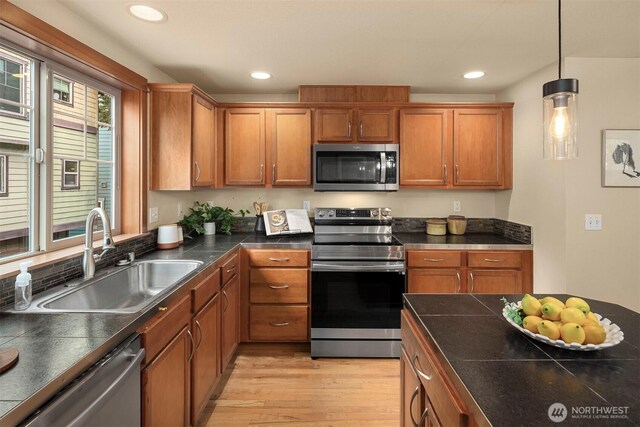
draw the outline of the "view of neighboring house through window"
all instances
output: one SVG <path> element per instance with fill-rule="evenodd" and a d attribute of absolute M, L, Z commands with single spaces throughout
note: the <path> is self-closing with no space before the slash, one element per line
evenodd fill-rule
<path fill-rule="evenodd" d="M 62 189 L 77 189 L 80 187 L 79 180 L 79 161 L 75 160 L 62 160 L 63 163 L 62 168 L 63 173 L 62 182 Z"/>
<path fill-rule="evenodd" d="M 8 160 L 7 155 L 0 155 L 0 197 L 4 197 L 8 196 L 8 187 L 7 183 L 8 179 L 8 163 L 7 165 Z"/>
<path fill-rule="evenodd" d="M 35 62 L 29 58 L 0 46 L 0 258 L 20 254 L 34 250 L 31 232 L 33 216 L 31 197 L 34 183 L 32 154 L 34 149 L 34 130 L 32 122 L 34 109 L 34 100 L 32 79 Z"/>
<path fill-rule="evenodd" d="M 118 233 L 119 224 L 118 187 L 117 183 L 119 155 L 118 142 L 120 92 L 75 71 L 0 45 L 0 160 L 0 176 L 0 259 L 33 251 L 54 249 L 80 243 L 85 233 L 85 220 L 89 211 L 100 203 L 110 217 L 114 234 Z M 36 117 L 48 118 L 39 122 Z M 36 89 L 41 94 L 35 97 Z"/>
<path fill-rule="evenodd" d="M 53 81 L 53 97 L 54 101 L 72 104 L 73 98 L 72 92 L 73 88 L 72 82 L 63 78 L 59 76 L 54 76 Z"/>

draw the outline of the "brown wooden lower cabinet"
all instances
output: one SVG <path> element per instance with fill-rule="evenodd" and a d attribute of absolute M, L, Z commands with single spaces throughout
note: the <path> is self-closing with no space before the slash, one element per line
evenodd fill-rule
<path fill-rule="evenodd" d="M 515 294 L 523 292 L 522 285 L 522 271 L 518 270 L 494 270 L 470 269 L 468 272 L 468 285 L 469 293 L 498 294 Z"/>
<path fill-rule="evenodd" d="M 401 317 L 402 354 L 401 359 L 401 426 L 466 426 L 470 424 L 467 410 L 461 399 L 459 394 L 435 357 L 434 351 L 418 331 L 415 321 L 403 310 Z"/>
<path fill-rule="evenodd" d="M 304 341 L 308 340 L 308 306 L 304 305 L 295 306 L 289 305 L 263 305 L 255 306 L 250 306 L 250 338 L 253 340 L 276 341 Z"/>
<path fill-rule="evenodd" d="M 160 353 L 160 354 L 142 370 L 143 426 L 160 427 L 164 426 L 171 427 L 189 425 L 189 418 L 190 414 L 189 403 L 190 392 L 189 388 L 190 366 L 187 362 L 192 352 L 192 341 L 189 335 L 189 327 L 183 327 L 178 334 Z"/>
<path fill-rule="evenodd" d="M 410 269 L 408 275 L 408 293 L 461 293 L 462 274 L 459 269 Z"/>
<path fill-rule="evenodd" d="M 221 308 L 222 312 L 221 317 L 221 373 L 231 359 L 239 343 L 239 277 L 236 275 L 224 285 L 221 292 L 222 294 Z"/>
<path fill-rule="evenodd" d="M 220 334 L 220 293 L 218 293 L 195 315 L 192 321 L 192 329 L 196 346 L 191 365 L 191 421 L 195 424 L 205 408 L 220 375 L 220 348 L 219 344 Z"/>

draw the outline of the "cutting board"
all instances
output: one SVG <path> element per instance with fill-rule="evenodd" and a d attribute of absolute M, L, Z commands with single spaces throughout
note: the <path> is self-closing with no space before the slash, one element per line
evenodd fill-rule
<path fill-rule="evenodd" d="M 19 353 L 16 348 L 7 348 L 5 349 L 0 349 L 0 374 L 1 374 L 8 370 L 16 364 L 18 360 Z"/>

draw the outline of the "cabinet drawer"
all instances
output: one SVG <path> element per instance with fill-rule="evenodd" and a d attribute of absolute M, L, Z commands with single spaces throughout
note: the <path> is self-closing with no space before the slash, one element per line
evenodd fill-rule
<path fill-rule="evenodd" d="M 459 267 L 462 265 L 462 261 L 463 253 L 459 251 L 430 251 L 412 250 L 407 252 L 408 267 L 430 267 L 435 268 L 446 267 L 444 268 Z"/>
<path fill-rule="evenodd" d="M 427 350 L 428 345 L 424 339 L 420 337 L 416 327 L 407 312 L 403 310 L 401 318 L 401 331 L 402 343 L 413 367 L 416 371 L 435 412 L 442 425 L 447 426 L 460 426 L 467 425 L 467 415 L 456 392 L 450 384 L 440 365 L 435 359 L 431 351 Z"/>
<path fill-rule="evenodd" d="M 250 307 L 250 338 L 254 340 L 277 341 L 304 341 L 308 339 L 308 306 L 264 306 L 254 306 Z"/>
<path fill-rule="evenodd" d="M 189 293 L 177 301 L 171 303 L 162 311 L 147 322 L 139 331 L 142 338 L 142 344 L 146 352 L 144 364 L 149 362 L 176 336 L 181 329 L 190 323 L 191 315 L 190 311 L 191 305 L 191 299 Z"/>
<path fill-rule="evenodd" d="M 302 250 L 250 250 L 248 253 L 251 267 L 308 267 L 308 251 Z"/>
<path fill-rule="evenodd" d="M 462 275 L 459 269 L 437 269 L 415 268 L 408 271 L 408 293 L 460 293 L 462 285 Z"/>
<path fill-rule="evenodd" d="M 221 275 L 222 273 L 222 287 L 234 276 L 238 273 L 239 269 L 239 261 L 238 263 L 239 258 L 236 252 L 228 261 L 223 264 L 221 268 L 222 270 Z"/>
<path fill-rule="evenodd" d="M 220 289 L 220 268 L 214 270 L 214 272 L 210 274 L 193 288 L 191 292 L 192 298 L 192 313 L 197 313 Z"/>
<path fill-rule="evenodd" d="M 481 268 L 485 267 L 492 268 L 520 268 L 522 264 L 522 252 L 518 251 L 514 251 L 472 252 L 468 253 L 468 267 Z"/>
<path fill-rule="evenodd" d="M 308 270 L 304 269 L 289 269 L 263 268 L 263 269 L 250 269 L 250 303 L 284 303 L 289 304 L 293 303 L 306 304 L 308 301 Z"/>

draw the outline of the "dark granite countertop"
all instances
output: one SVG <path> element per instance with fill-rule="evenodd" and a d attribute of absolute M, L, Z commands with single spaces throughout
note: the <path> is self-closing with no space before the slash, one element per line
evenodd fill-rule
<path fill-rule="evenodd" d="M 457 389 L 472 415 L 481 425 L 488 424 L 496 426 L 518 425 L 525 426 L 559 425 L 549 419 L 548 410 L 553 403 L 561 403 L 566 407 L 568 416 L 561 424 L 597 426 L 640 425 L 640 314 L 614 304 L 586 299 L 593 311 L 602 315 L 618 325 L 624 333 L 624 340 L 616 346 L 600 351 L 583 352 L 560 349 L 529 338 L 511 326 L 502 316 L 502 295 L 405 294 L 405 306 L 421 327 L 425 337 L 436 351 L 436 356 Z M 506 295 L 508 301 L 519 301 L 523 295 Z M 564 301 L 569 295 L 553 295 Z M 616 411 L 617 415 L 612 417 L 608 411 Z"/>
<path fill-rule="evenodd" d="M 463 235 L 453 235 L 449 234 L 442 236 L 435 236 L 424 233 L 401 233 L 394 233 L 394 235 L 405 247 L 405 249 L 449 249 L 472 250 L 529 250 L 533 248 L 533 245 L 521 242 L 500 235 L 488 233 L 467 233 Z"/>

